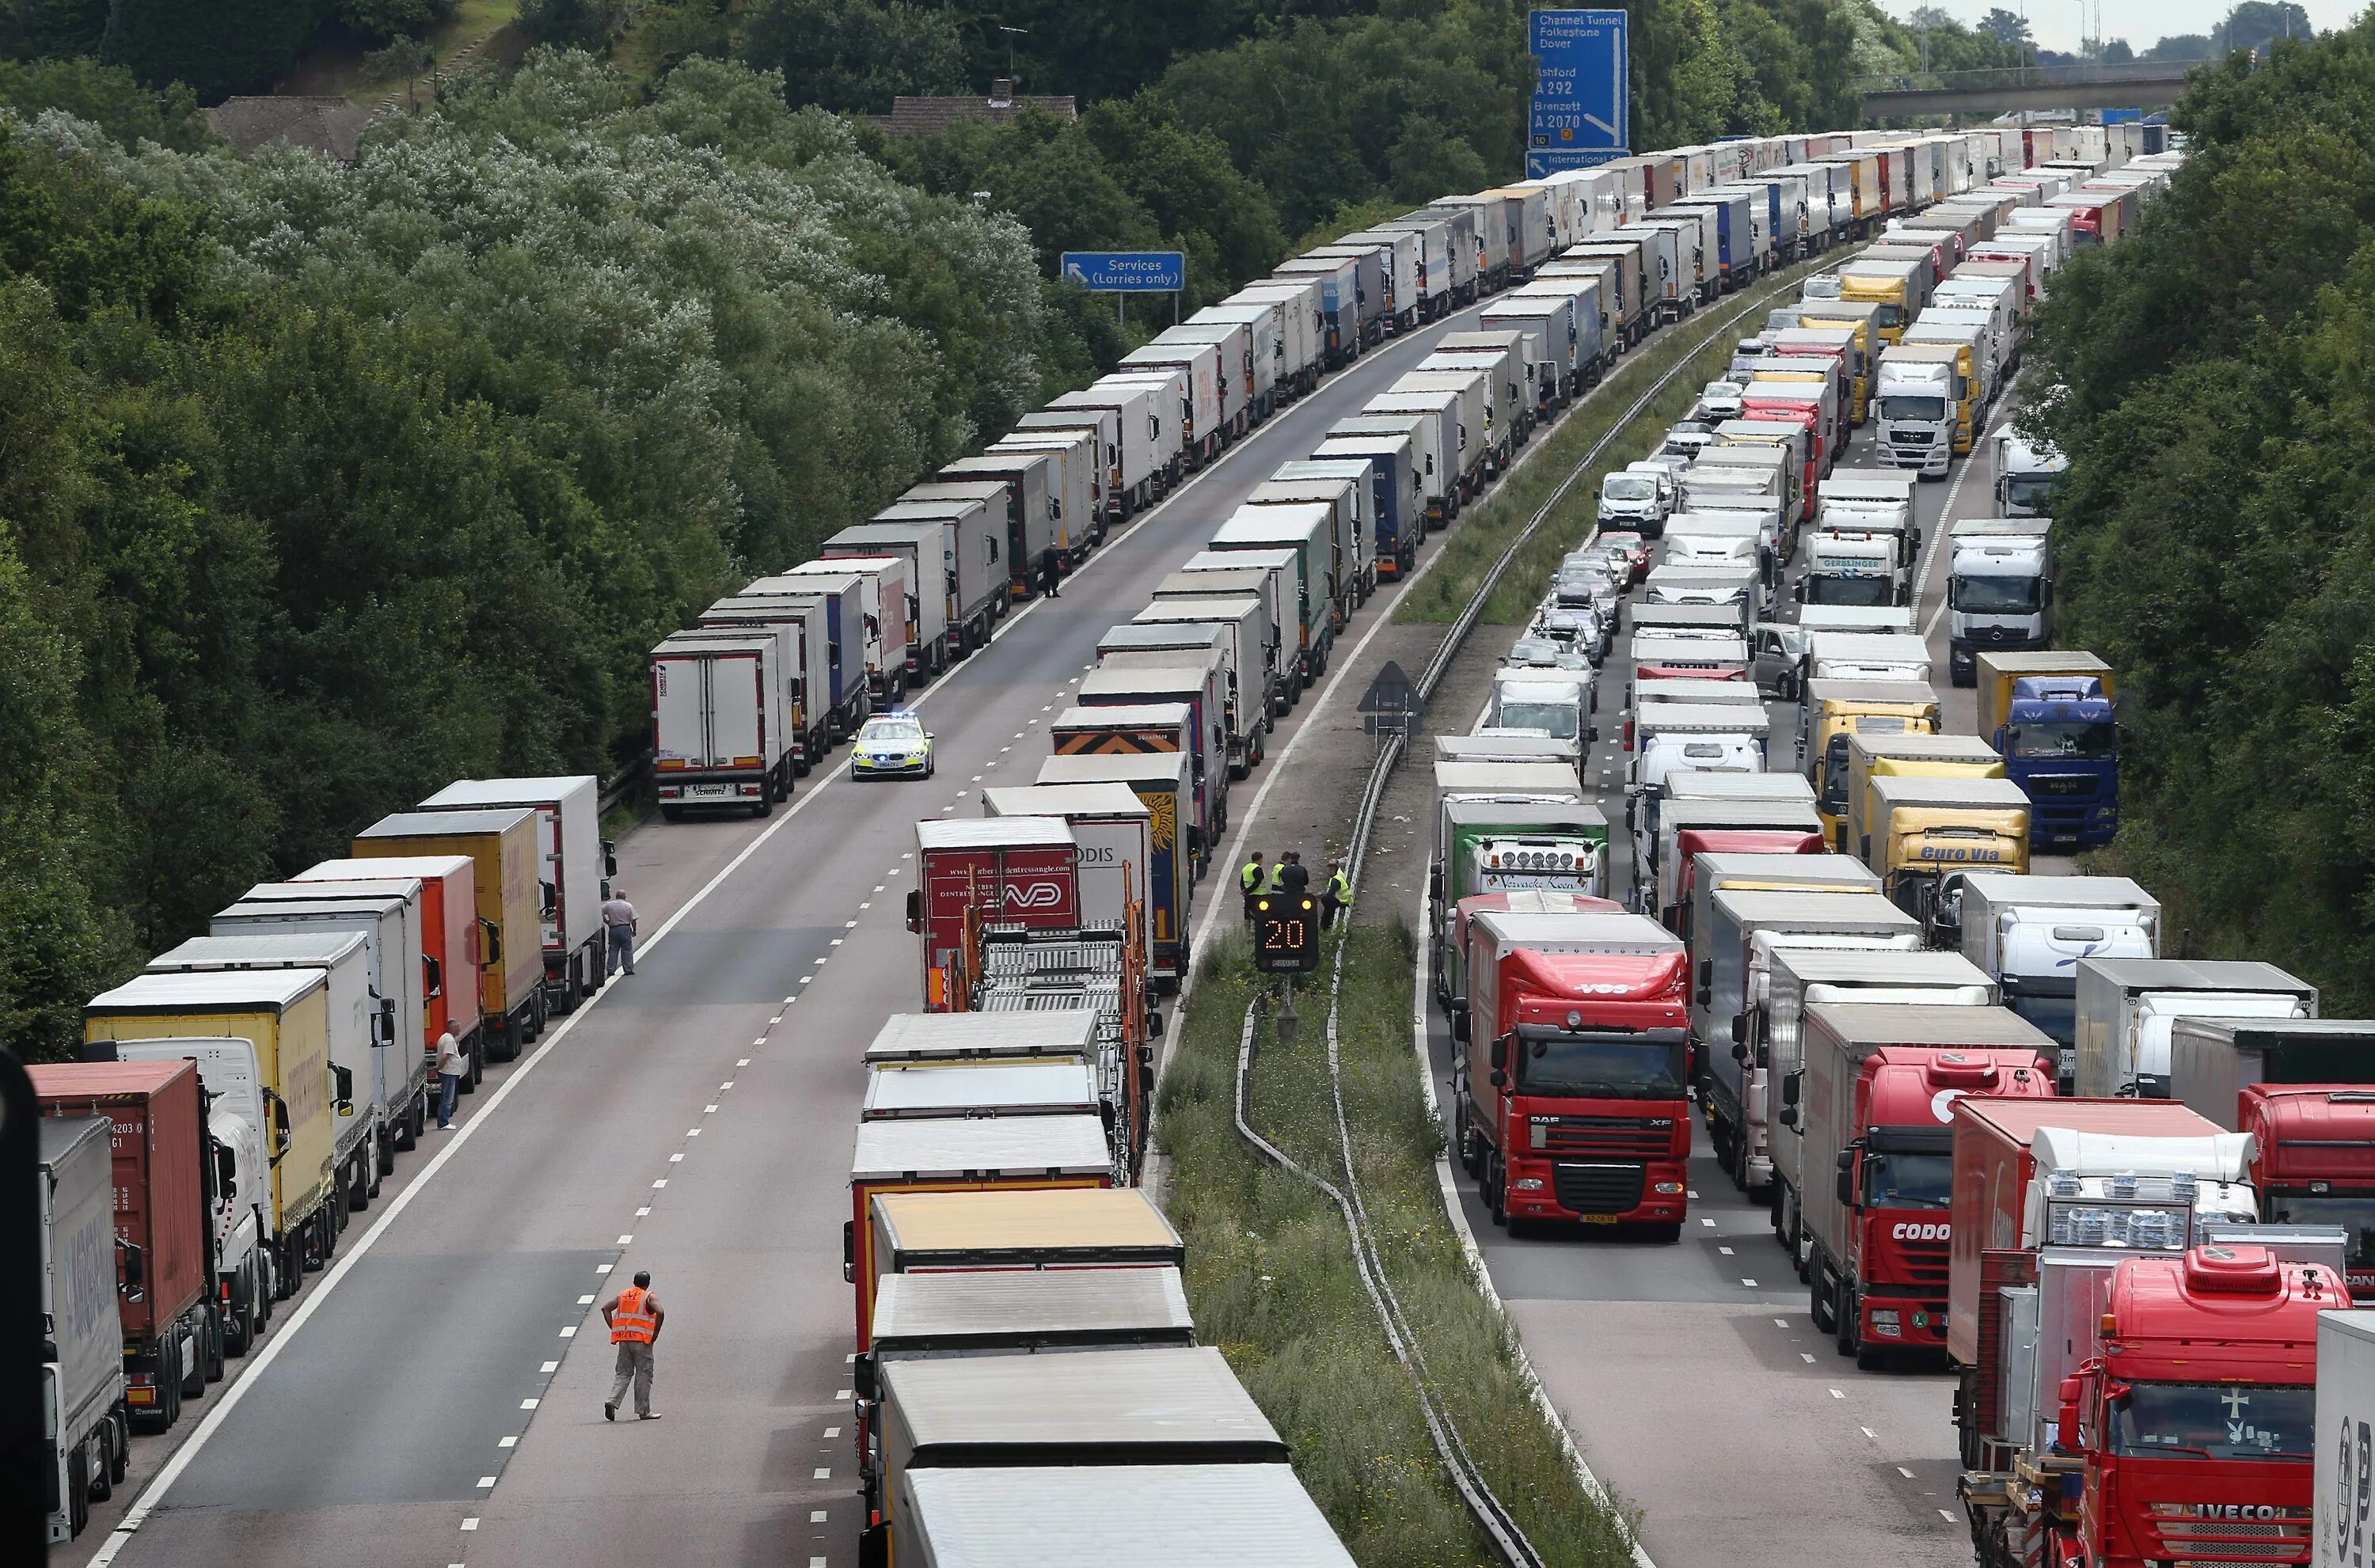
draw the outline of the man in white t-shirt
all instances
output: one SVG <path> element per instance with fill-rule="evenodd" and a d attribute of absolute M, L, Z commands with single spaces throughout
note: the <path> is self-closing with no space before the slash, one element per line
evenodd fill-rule
<path fill-rule="evenodd" d="M 450 1024 L 441 1034 L 437 1043 L 434 1068 L 442 1086 L 437 1126 L 439 1130 L 450 1130 L 458 1086 L 469 1067 Z"/>
<path fill-rule="evenodd" d="M 635 973 L 633 945 L 638 918 L 634 906 L 624 898 L 622 890 L 614 888 L 610 898 L 602 904 L 600 912 L 606 929 L 608 958 L 606 976 L 618 973 L 623 965 L 624 973 L 631 976 Z"/>

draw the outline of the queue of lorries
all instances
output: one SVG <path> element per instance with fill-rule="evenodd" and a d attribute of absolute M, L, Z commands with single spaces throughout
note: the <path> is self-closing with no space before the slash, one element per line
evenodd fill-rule
<path fill-rule="evenodd" d="M 1657 454 L 1602 482 L 1599 535 L 1572 557 L 1508 656 L 1472 734 L 1438 737 L 1430 961 L 1456 1037 L 1453 1143 L 1496 1222 L 1625 1226 L 1673 1240 L 1688 1213 L 1694 1118 L 1734 1184 L 1770 1203 L 1775 1235 L 1808 1288 L 1813 1324 L 1862 1367 L 1952 1365 L 1963 1503 L 1982 1567 L 2310 1562 L 2362 1561 L 2375 1409 L 2375 1314 L 2348 1314 L 2354 1289 L 2375 1290 L 2375 1021 L 2319 1019 L 2317 987 L 2269 963 L 2167 953 L 2157 902 L 2124 877 L 2030 875 L 2029 854 L 2104 843 L 2117 826 L 2109 667 L 2051 643 L 2050 498 L 2060 458 L 2015 434 L 1982 443 L 1990 399 L 2010 381 L 2033 294 L 2072 245 L 2116 240 L 2173 159 L 2009 172 L 1888 230 L 1772 318 Z M 1976 451 L 1993 467 L 1999 517 L 1952 526 L 1948 568 L 1953 680 L 1978 685 L 1978 736 L 1944 735 L 1933 667 L 1912 622 L 1913 485 Z M 1601 680 L 1622 681 L 1633 881 L 1611 886 L 1608 823 L 1585 774 Z M 1883 469 L 1831 467 L 1849 426 L 1877 419 Z M 1793 754 L 1773 758 L 1766 697 L 1798 704 Z M 1780 454 L 1751 481 L 1708 459 L 1759 445 Z M 1608 630 L 1630 614 L 1631 664 L 1611 676 Z M 1773 609 L 1786 564 L 1799 566 L 1795 625 Z"/>
<path fill-rule="evenodd" d="M 1227 820 L 1227 781 L 1258 763 L 1270 725 L 1325 668 L 1335 636 L 1378 582 L 1411 572 L 1417 545 L 1508 466 L 1518 446 L 1644 336 L 1782 263 L 1893 227 L 1917 233 L 1935 273 L 1976 264 L 1959 212 L 2048 207 L 2065 215 L 2021 285 L 2014 323 L 2061 249 L 2133 221 L 2132 127 L 1760 137 L 1643 156 L 1438 203 L 1299 256 L 825 542 L 819 558 L 757 579 L 652 651 L 653 767 L 661 811 L 768 810 L 843 741 L 855 774 L 930 772 L 929 736 L 862 742 L 870 717 L 988 641 L 999 619 L 1235 440 L 1380 341 L 1477 302 L 1474 318 L 1226 517 L 1135 619 L 1110 630 L 1033 786 L 986 791 L 983 819 L 917 823 L 920 1001 L 869 1047 L 849 1219 L 869 1558 L 981 1562 L 1103 1560 L 1110 1524 L 1157 1521 L 1182 1559 L 1229 1562 L 1292 1542 L 1298 1561 L 1345 1562 L 1270 1426 L 1187 1319 L 1176 1232 L 1136 1192 L 1160 1019 L 1149 1000 L 1186 973 L 1188 897 Z M 591 777 L 464 781 L 357 834 L 350 855 L 251 890 L 196 937 L 87 1008 L 88 1062 L 43 1070 L 53 1538 L 68 1539 L 124 1470 L 131 1425 L 164 1426 L 258 1336 L 426 1125 L 429 1048 L 450 1027 L 464 1048 L 464 1090 L 603 984 L 608 859 Z M 1613 1115 L 1544 1116 L 1492 1157 L 1511 1216 L 1566 1211 L 1680 1224 L 1689 1108 L 1677 1095 L 1710 993 L 1679 934 L 1645 914 L 1603 909 L 1606 823 L 1579 856 L 1557 813 L 1445 824 L 1489 906 L 1447 890 L 1453 949 L 1489 1020 L 1494 1128 L 1525 1128 L 1529 1096 L 1630 1083 Z M 1887 299 L 1854 310 L 1810 298 L 1758 359 L 1732 430 L 1662 478 L 1672 638 L 1636 617 L 1637 738 L 1672 750 L 1635 829 L 1651 845 L 1702 756 L 1762 757 L 1765 740 L 1643 720 L 1736 702 L 1694 641 L 1745 572 L 1766 591 L 1807 520 L 1886 535 L 1896 495 L 1838 489 L 1837 445 L 1870 406 Z M 1441 763 L 1494 797 L 1507 755 L 1574 757 L 1616 617 L 1600 581 L 1545 606 L 1530 666 L 1495 695 L 1503 721 Z M 1777 638 L 1773 677 L 1809 690 L 1895 650 Z M 1595 910 L 1580 946 L 1539 932 Z M 1978 360 L 1951 358 L 1957 418 Z M 1663 847 L 1666 866 L 1705 864 L 1695 841 Z M 1865 883 L 1912 885 L 1910 859 Z M 1837 606 L 1830 637 L 1869 627 Z"/>

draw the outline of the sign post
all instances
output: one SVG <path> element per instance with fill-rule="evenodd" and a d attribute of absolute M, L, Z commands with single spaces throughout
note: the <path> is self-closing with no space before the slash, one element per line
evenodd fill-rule
<path fill-rule="evenodd" d="M 1170 293 L 1174 296 L 1176 318 L 1177 296 L 1185 285 L 1185 257 L 1183 252 L 1062 253 L 1058 275 L 1092 290 L 1117 294 L 1117 323 L 1126 324 L 1126 297 L 1131 293 Z"/>
<path fill-rule="evenodd" d="M 1537 64 L 1537 82 L 1530 107 L 1526 173 L 1538 179 L 1557 171 L 1597 166 L 1629 154 L 1628 15 L 1623 10 L 1561 9 L 1530 12 L 1530 44 Z"/>

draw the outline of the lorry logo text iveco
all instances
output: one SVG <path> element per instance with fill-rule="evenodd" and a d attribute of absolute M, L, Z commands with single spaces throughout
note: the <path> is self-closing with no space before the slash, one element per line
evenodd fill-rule
<path fill-rule="evenodd" d="M 1898 1222 L 1892 1227 L 1891 1235 L 1893 1239 L 1913 1241 L 1945 1241 L 1951 1239 L 1951 1225 L 1945 1222 Z"/>

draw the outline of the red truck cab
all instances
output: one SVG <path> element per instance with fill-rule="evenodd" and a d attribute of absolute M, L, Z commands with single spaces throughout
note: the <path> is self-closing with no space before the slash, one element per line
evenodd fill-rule
<path fill-rule="evenodd" d="M 1811 522 L 1815 514 L 1816 491 L 1820 478 L 1828 470 L 1827 449 L 1832 431 L 1825 428 L 1820 407 L 1808 401 L 1762 394 L 1759 383 L 1752 381 L 1743 393 L 1741 419 L 1801 426 L 1806 432 L 1805 454 L 1801 461 L 1801 522 Z M 1781 383 L 1784 386 L 1803 383 Z"/>
<path fill-rule="evenodd" d="M 2354 1295 L 2375 1295 L 2375 1090 L 2362 1085 L 2263 1084 L 2247 1085 L 2239 1095 L 2238 1130 L 2254 1135 L 2255 1149 L 2251 1173 L 2265 1220 L 2278 1223 L 2341 1226 L 2350 1238 L 2345 1262 L 2346 1282 Z"/>
<path fill-rule="evenodd" d="M 1837 1182 L 1854 1219 L 1847 1235 L 1854 1255 L 1840 1261 L 1855 1280 L 1856 1341 L 1873 1359 L 1890 1350 L 1943 1350 L 1945 1345 L 1953 1161 L 1951 1103 L 1961 1097 L 2046 1099 L 2056 1093 L 2056 1065 L 2032 1050 L 1885 1046 L 1864 1061 L 1854 1086 L 1853 1128 L 1860 1129 Z"/>
<path fill-rule="evenodd" d="M 2059 1447 L 2082 1460 L 2078 1505 L 2050 1526 L 2045 1562 L 2110 1565 L 2186 1562 L 2306 1563 L 2310 1559 L 2316 1416 L 2316 1315 L 2352 1305 L 2347 1290 L 2323 1266 L 2283 1262 L 2261 1246 L 2234 1244 L 2196 1247 L 2180 1257 L 2134 1257 L 2121 1262 L 2113 1274 L 2099 1352 L 2059 1385 Z"/>
<path fill-rule="evenodd" d="M 1677 1240 L 1686 1212 L 1691 1121 L 1687 1093 L 1688 968 L 1683 942 L 1646 917 L 1628 914 L 1518 914 L 1481 913 L 1470 917 L 1467 1007 L 1456 1006 L 1455 1142 L 1496 1222 L 1647 1223 L 1662 1241 Z"/>

